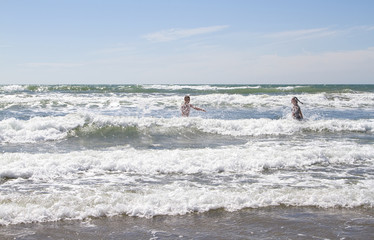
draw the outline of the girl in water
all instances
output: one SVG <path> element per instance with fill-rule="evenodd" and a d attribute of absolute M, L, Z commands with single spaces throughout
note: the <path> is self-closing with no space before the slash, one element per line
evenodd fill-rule
<path fill-rule="evenodd" d="M 297 97 L 293 97 L 291 100 L 291 102 L 293 105 L 292 111 L 292 115 L 294 119 L 301 120 L 303 119 L 303 115 L 301 110 L 298 104 L 299 101 L 302 105 L 303 104 Z"/>
<path fill-rule="evenodd" d="M 181 107 L 181 112 L 183 117 L 188 117 L 190 113 L 190 109 L 192 108 L 199 111 L 202 111 L 207 112 L 204 109 L 196 107 L 191 104 L 190 103 L 190 96 L 185 96 L 184 98 L 184 102 Z"/>

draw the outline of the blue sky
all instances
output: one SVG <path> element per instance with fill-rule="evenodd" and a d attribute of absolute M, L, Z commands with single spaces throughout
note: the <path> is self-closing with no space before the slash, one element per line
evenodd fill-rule
<path fill-rule="evenodd" d="M 0 0 L 0 84 L 203 84 L 351 84 L 355 83 L 374 84 L 374 1 L 370 0 L 256 0 L 97 0 Z"/>

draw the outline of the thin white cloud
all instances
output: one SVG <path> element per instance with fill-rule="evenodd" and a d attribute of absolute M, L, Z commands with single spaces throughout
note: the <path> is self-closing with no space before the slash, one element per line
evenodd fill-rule
<path fill-rule="evenodd" d="M 177 79 L 182 82 L 199 83 L 250 83 L 254 84 L 261 83 L 306 83 L 323 83 L 327 84 L 340 83 L 369 83 L 374 73 L 374 69 L 372 67 L 374 63 L 374 47 L 362 50 L 337 52 L 327 52 L 319 54 L 309 55 L 298 55 L 288 56 L 270 55 L 254 56 L 249 53 L 243 52 L 216 52 L 212 55 L 208 55 L 201 53 L 188 54 L 177 57 L 173 57 L 159 58 L 153 61 L 148 67 L 153 70 L 138 73 L 145 79 L 156 79 L 169 83 L 173 83 Z M 171 67 L 166 70 L 161 67 L 166 65 Z"/>
<path fill-rule="evenodd" d="M 374 74 L 374 70 L 372 67 L 374 63 L 374 48 L 369 48 L 367 49 L 352 51 L 328 52 L 311 55 L 297 55 L 284 57 L 276 55 L 265 55 L 258 58 L 249 68 L 251 70 L 251 74 L 259 79 L 264 79 L 268 81 L 278 81 L 281 83 L 287 82 L 298 83 L 368 83 L 372 81 L 370 77 Z"/>
<path fill-rule="evenodd" d="M 256 55 L 247 51 L 214 51 L 207 55 L 205 51 L 197 52 L 188 52 L 178 55 L 145 55 L 127 56 L 99 61 L 80 63 L 28 63 L 35 68 L 33 74 L 24 75 L 23 71 L 16 71 L 21 74 L 18 81 L 29 81 L 50 83 L 51 79 L 61 83 L 70 83 L 71 79 L 82 79 L 82 83 L 102 83 L 103 79 L 110 79 L 110 83 L 126 83 L 130 84 L 149 83 L 171 83 L 220 84 L 234 83 L 247 84 L 262 84 L 266 83 L 273 84 L 303 84 L 318 83 L 325 84 L 362 83 L 371 84 L 374 73 L 374 47 L 351 51 L 334 51 L 312 54 L 299 54 L 290 56 L 270 55 Z M 73 67 L 77 67 L 67 71 L 66 67 Z M 35 79 L 28 79 L 31 75 Z"/>
<path fill-rule="evenodd" d="M 264 34 L 260 37 L 270 38 L 280 40 L 303 40 L 307 39 L 320 38 L 334 36 L 350 34 L 357 34 L 357 32 L 360 32 L 367 31 L 365 32 L 374 31 L 374 26 L 367 25 L 365 26 L 356 26 L 348 28 L 342 29 L 320 28 L 308 29 L 304 29 L 288 31 L 277 32 L 273 33 Z"/>
<path fill-rule="evenodd" d="M 184 29 L 170 29 L 157 32 L 148 34 L 144 36 L 144 38 L 150 41 L 157 42 L 167 42 L 190 37 L 198 35 L 206 34 L 220 31 L 224 29 L 230 27 L 227 25 L 220 25 L 218 26 L 202 27 L 198 28 Z"/>
<path fill-rule="evenodd" d="M 314 29 L 306 29 L 290 31 L 286 31 L 273 33 L 269 34 L 265 34 L 264 37 L 275 38 L 279 38 L 283 39 L 288 38 L 296 39 L 296 40 L 313 38 L 320 37 L 330 36 L 336 34 L 336 31 L 332 30 L 330 30 L 327 28 L 318 28 Z"/>
<path fill-rule="evenodd" d="M 27 63 L 23 64 L 23 66 L 28 67 L 37 68 L 41 67 L 54 68 L 70 68 L 79 67 L 84 65 L 86 64 L 80 63 L 65 63 L 47 62 L 36 62 L 34 63 Z"/>
<path fill-rule="evenodd" d="M 374 26 L 370 26 L 364 25 L 366 26 L 361 26 L 353 27 L 348 30 L 352 31 L 359 30 L 368 31 L 372 31 L 374 30 Z"/>

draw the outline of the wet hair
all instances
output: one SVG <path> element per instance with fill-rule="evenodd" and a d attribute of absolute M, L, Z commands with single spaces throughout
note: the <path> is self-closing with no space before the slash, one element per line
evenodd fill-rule
<path fill-rule="evenodd" d="M 303 104 L 297 97 L 293 97 L 292 100 L 294 100 L 298 103 L 299 101 L 302 105 Z"/>
<path fill-rule="evenodd" d="M 188 95 L 187 94 L 184 98 L 185 102 L 187 99 L 190 99 L 190 96 Z"/>

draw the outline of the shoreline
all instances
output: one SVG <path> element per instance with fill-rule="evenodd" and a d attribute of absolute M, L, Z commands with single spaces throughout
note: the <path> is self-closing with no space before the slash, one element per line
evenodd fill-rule
<path fill-rule="evenodd" d="M 0 226 L 0 239 L 26 239 L 30 240 L 37 239 L 114 239 L 313 239 L 374 239 L 374 210 L 362 208 L 346 209 L 326 209 L 310 207 L 289 207 L 279 206 L 257 209 L 245 209 L 233 212 L 228 212 L 221 209 L 202 213 L 192 213 L 187 215 L 169 216 L 156 216 L 150 219 L 137 217 L 121 216 L 94 218 L 81 221 L 76 220 L 40 223 L 34 223 Z"/>

